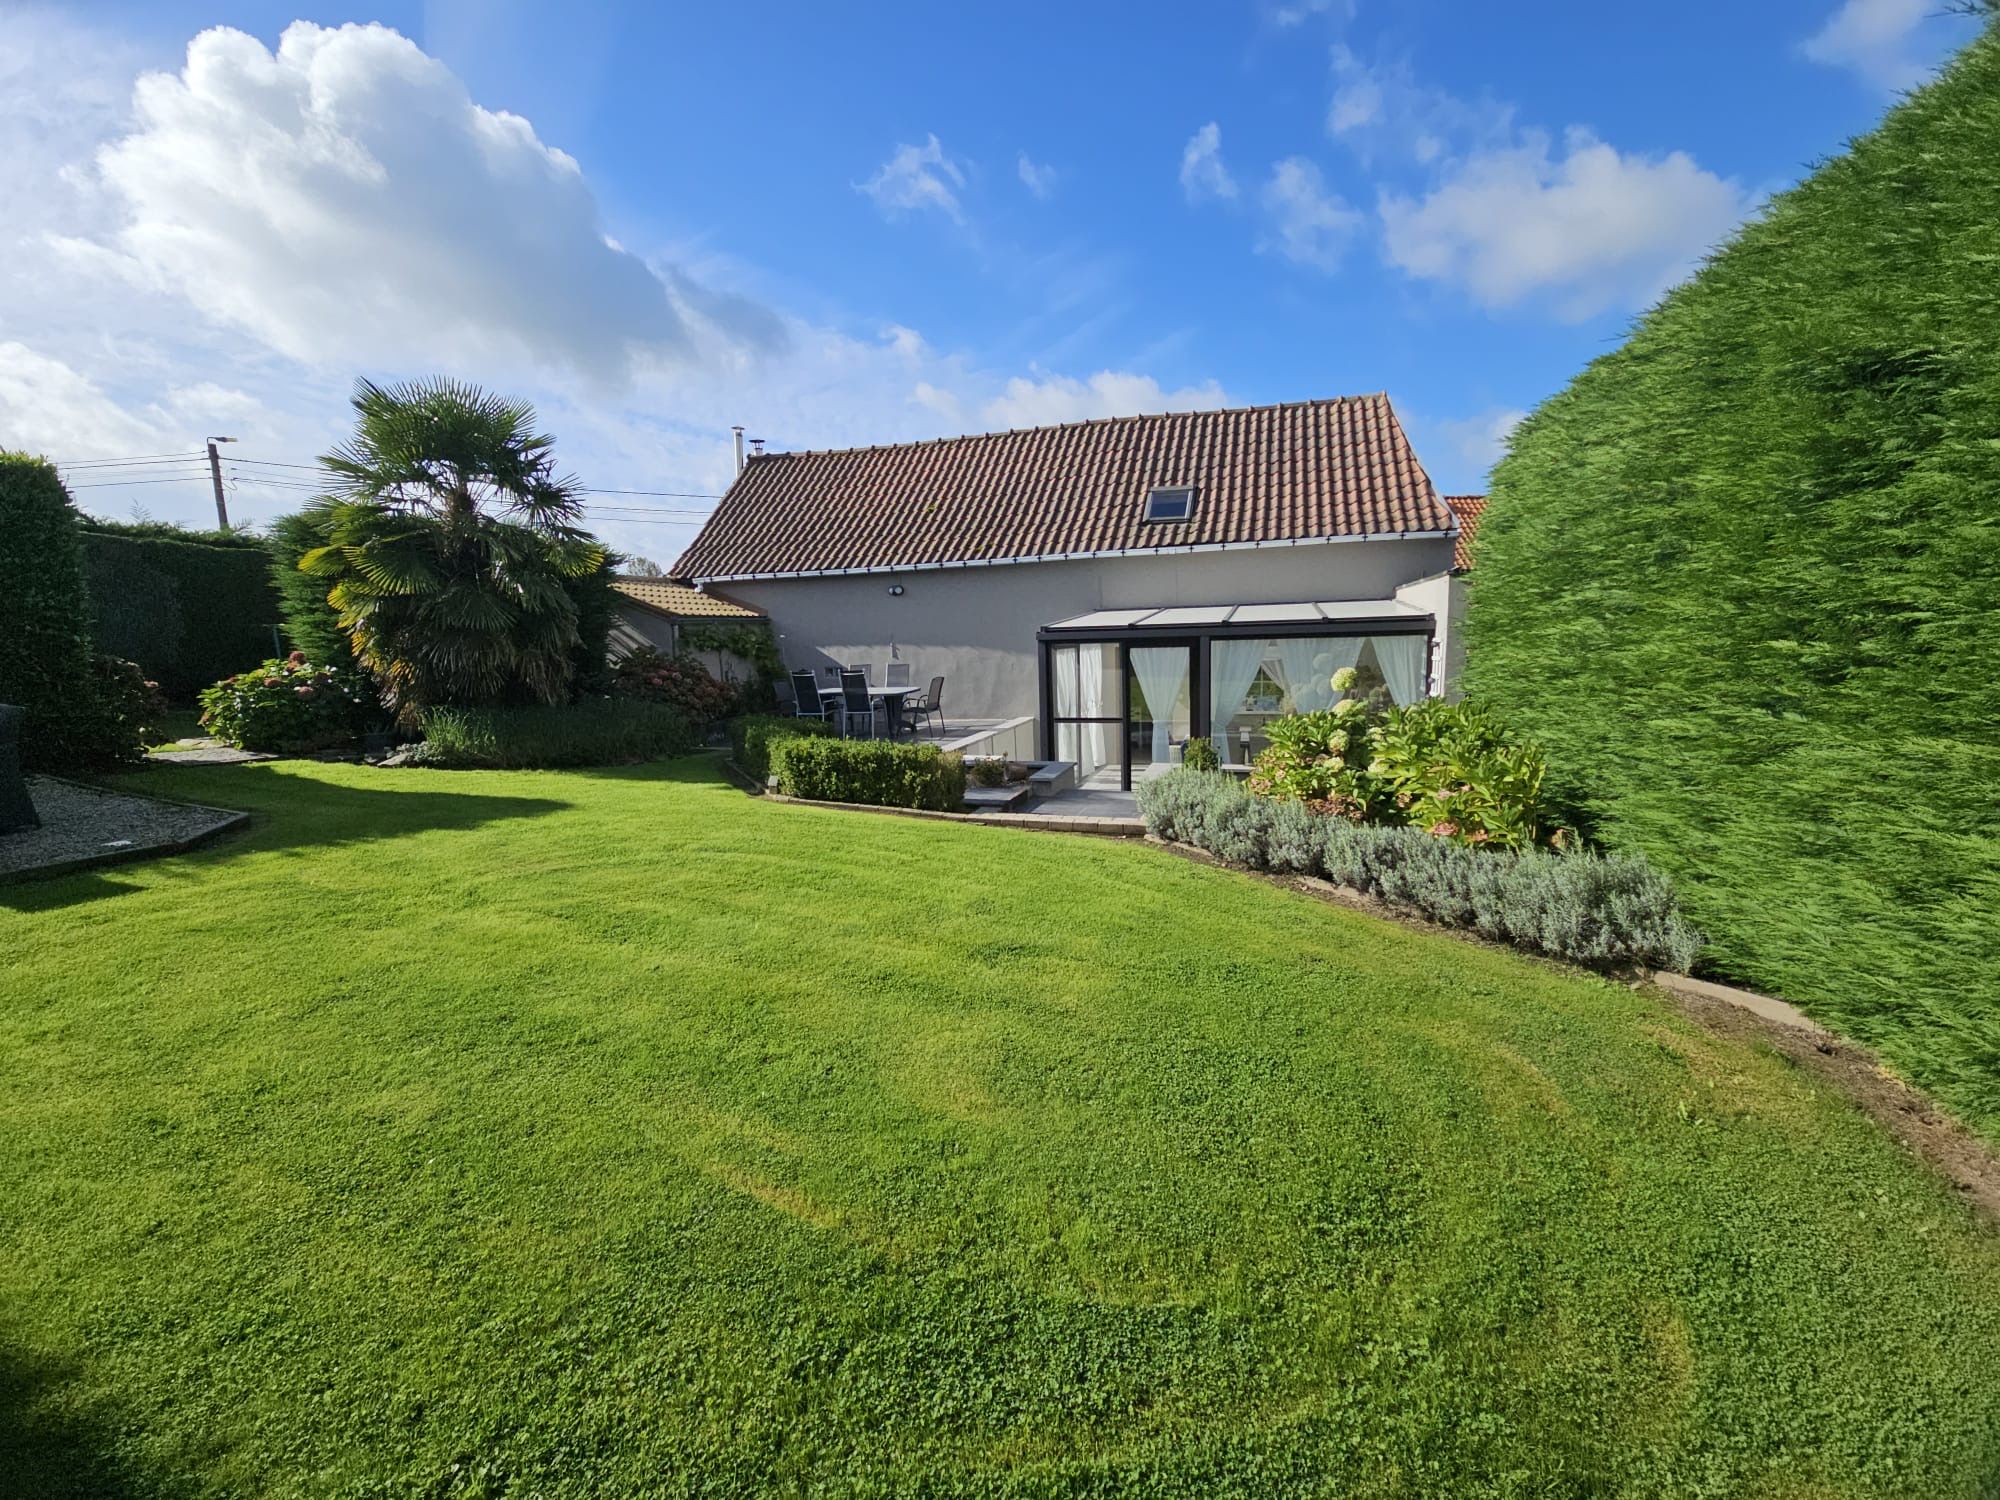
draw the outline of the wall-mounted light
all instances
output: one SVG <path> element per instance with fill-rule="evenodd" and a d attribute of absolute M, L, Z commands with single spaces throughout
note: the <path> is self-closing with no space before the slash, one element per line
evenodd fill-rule
<path fill-rule="evenodd" d="M 903 595 L 905 591 L 904 587 L 899 584 L 893 584 L 888 587 L 888 593 L 892 596 L 899 597 Z"/>

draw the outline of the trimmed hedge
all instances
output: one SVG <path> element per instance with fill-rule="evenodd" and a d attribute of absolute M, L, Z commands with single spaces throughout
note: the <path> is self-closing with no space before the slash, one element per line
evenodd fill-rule
<path fill-rule="evenodd" d="M 1671 883 L 1637 856 L 1468 847 L 1408 826 L 1370 826 L 1314 812 L 1298 801 L 1256 797 L 1231 776 L 1181 768 L 1140 784 L 1137 799 L 1151 833 L 1195 845 L 1231 863 L 1281 874 L 1321 876 L 1439 922 L 1564 960 L 1600 968 L 1644 964 L 1686 972 L 1701 952 L 1702 938 L 1680 914 Z"/>
<path fill-rule="evenodd" d="M 93 651 L 91 603 L 85 581 L 79 517 L 53 465 L 32 455 L 0 451 L 0 700 L 28 710 L 19 750 L 26 769 L 68 773 L 134 759 L 142 752 L 143 684 L 133 687 L 134 674 Z"/>
<path fill-rule="evenodd" d="M 1772 206 L 1603 358 L 1523 423 L 1496 472 L 1471 571 L 1466 686 L 1543 744 L 1607 846 L 1641 852 L 1676 878 L 1722 972 L 1783 995 L 1867 1043 L 1992 1135 L 2000 1135 L 2000 539 L 2000 271 L 2000 33 L 1989 27 L 1939 78 Z"/>
<path fill-rule="evenodd" d="M 770 765 L 782 794 L 808 799 L 955 812 L 963 806 L 967 773 L 961 756 L 942 752 L 936 745 L 824 738 L 808 734 L 778 738 L 770 747 Z"/>
<path fill-rule="evenodd" d="M 737 767 L 761 786 L 767 782 L 771 773 L 771 749 L 778 741 L 791 737 L 831 737 L 834 731 L 824 721 L 787 716 L 745 715 L 731 722 L 729 732 L 733 759 Z"/>
<path fill-rule="evenodd" d="M 414 763 L 445 768 L 529 769 L 624 765 L 688 754 L 701 746 L 700 731 L 682 714 L 669 706 L 628 699 L 592 698 L 572 704 L 493 709 L 431 709 L 425 717 L 425 740 L 413 752 Z"/>
<path fill-rule="evenodd" d="M 86 520 L 81 529 L 86 578 L 94 607 L 94 639 L 98 651 L 135 661 L 172 701 L 186 702 L 217 680 L 245 670 L 270 657 L 275 646 L 273 627 L 281 615 L 263 542 L 216 532 L 178 532 L 157 523 L 131 527 Z"/>

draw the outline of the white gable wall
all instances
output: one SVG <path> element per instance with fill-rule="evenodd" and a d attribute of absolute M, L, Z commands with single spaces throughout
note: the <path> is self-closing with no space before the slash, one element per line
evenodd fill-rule
<path fill-rule="evenodd" d="M 1304 544 L 1223 551 L 829 577 L 721 583 L 732 597 L 770 614 L 788 668 L 867 661 L 878 679 L 886 661 L 907 661 L 918 685 L 944 674 L 946 712 L 952 719 L 1012 717 L 1038 713 L 1037 631 L 1044 625 L 1097 609 L 1396 598 L 1399 587 L 1447 573 L 1453 557 L 1450 538 Z"/>

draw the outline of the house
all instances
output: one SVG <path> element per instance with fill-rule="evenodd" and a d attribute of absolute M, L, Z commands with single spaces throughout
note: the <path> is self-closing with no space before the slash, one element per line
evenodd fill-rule
<path fill-rule="evenodd" d="M 614 660 L 648 647 L 671 655 L 690 648 L 689 626 L 766 623 L 764 613 L 718 593 L 700 591 L 683 583 L 658 578 L 616 575 L 610 581 L 614 596 L 614 614 L 607 645 Z M 748 680 L 753 673 L 749 663 L 730 653 L 705 650 L 701 653 L 718 677 Z"/>
<path fill-rule="evenodd" d="M 1485 495 L 1455 495 L 1442 498 L 1458 520 L 1460 531 L 1454 554 L 1454 572 L 1462 574 L 1471 568 L 1471 548 L 1488 501 Z"/>
<path fill-rule="evenodd" d="M 1213 735 L 1227 763 L 1248 760 L 1271 717 L 1332 702 L 1331 674 L 1355 666 L 1365 690 L 1402 703 L 1443 690 L 1454 664 L 1452 578 L 1460 521 L 1435 490 L 1383 394 L 1252 408 L 1119 418 L 891 446 L 752 455 L 672 574 L 768 614 L 788 667 L 906 661 L 919 684 L 941 675 L 952 719 L 1032 720 L 1037 752 L 1129 784 L 1149 766 L 1173 761 L 1188 735 Z"/>

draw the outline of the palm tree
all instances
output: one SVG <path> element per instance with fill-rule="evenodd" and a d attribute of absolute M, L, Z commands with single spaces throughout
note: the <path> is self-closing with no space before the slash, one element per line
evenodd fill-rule
<path fill-rule="evenodd" d="M 553 703 L 567 696 L 578 641 L 577 608 L 565 581 L 589 576 L 605 564 L 605 550 L 577 524 L 581 506 L 574 478 L 554 476 L 551 437 L 536 433 L 533 408 L 445 378 L 385 387 L 363 379 L 352 397 L 358 421 L 352 438 L 319 460 L 330 479 L 329 493 L 308 513 L 327 543 L 301 555 L 299 569 L 330 581 L 328 599 L 353 642 L 355 655 L 376 675 L 386 703 L 411 724 L 431 705 L 481 706 L 519 698 Z"/>

